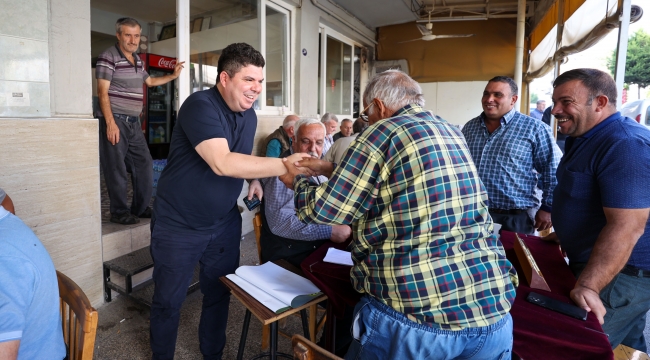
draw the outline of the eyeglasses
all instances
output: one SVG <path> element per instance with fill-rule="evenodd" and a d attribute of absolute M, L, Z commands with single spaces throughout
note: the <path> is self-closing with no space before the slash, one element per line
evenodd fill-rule
<path fill-rule="evenodd" d="M 359 117 L 365 122 L 369 122 L 368 115 L 366 114 L 367 110 L 369 110 L 372 105 L 374 105 L 374 101 L 373 100 L 359 115 Z"/>

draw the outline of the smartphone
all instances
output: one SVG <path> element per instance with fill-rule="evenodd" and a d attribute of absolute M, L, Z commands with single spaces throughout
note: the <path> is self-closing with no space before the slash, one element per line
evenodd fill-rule
<path fill-rule="evenodd" d="M 247 207 L 250 212 L 259 206 L 260 206 L 261 202 L 257 196 L 255 194 L 251 200 L 250 201 L 246 195 L 243 199 L 243 201 Z"/>
<path fill-rule="evenodd" d="M 587 317 L 587 311 L 577 306 L 560 301 L 531 291 L 526 300 L 532 303 L 543 307 L 581 320 L 586 321 Z"/>

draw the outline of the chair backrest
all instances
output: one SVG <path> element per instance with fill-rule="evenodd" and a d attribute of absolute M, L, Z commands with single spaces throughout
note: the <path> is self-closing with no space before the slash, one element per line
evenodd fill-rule
<path fill-rule="evenodd" d="M 77 284 L 61 272 L 57 271 L 58 282 L 60 298 L 60 310 L 62 322 L 63 336 L 69 353 L 68 360 L 90 360 L 93 358 L 94 346 L 98 321 L 98 315 L 85 294 Z"/>
<path fill-rule="evenodd" d="M 260 264 L 262 263 L 261 258 L 261 244 L 260 242 L 262 226 L 262 222 L 261 213 L 259 212 L 257 213 L 256 213 L 253 219 L 253 225 L 255 233 L 258 256 L 258 259 Z"/>
<path fill-rule="evenodd" d="M 300 335 L 295 334 L 292 338 L 292 344 L 293 350 L 294 360 L 343 360 L 343 359 L 322 348 L 311 341 L 307 339 Z"/>

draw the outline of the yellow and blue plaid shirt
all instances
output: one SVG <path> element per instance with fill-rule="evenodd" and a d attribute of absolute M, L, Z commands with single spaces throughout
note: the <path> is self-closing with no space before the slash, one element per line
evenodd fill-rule
<path fill-rule="evenodd" d="M 460 130 L 412 103 L 399 110 L 390 118 L 379 121 L 362 132 L 348 150 L 328 181 L 320 185 L 310 183 L 308 177 L 298 176 L 294 182 L 294 200 L 299 218 L 304 222 L 324 224 L 352 224 L 354 241 L 350 244 L 354 265 L 350 276 L 357 291 L 368 294 L 406 315 L 413 321 L 435 327 L 454 330 L 470 327 L 481 327 L 495 323 L 508 313 L 515 298 L 515 287 L 518 283 L 516 272 L 506 257 L 501 243 L 491 234 L 492 221 L 488 213 L 486 192 L 480 180 Z"/>

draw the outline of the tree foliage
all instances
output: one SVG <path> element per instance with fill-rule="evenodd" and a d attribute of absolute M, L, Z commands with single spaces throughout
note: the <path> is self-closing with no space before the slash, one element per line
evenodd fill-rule
<path fill-rule="evenodd" d="M 538 94 L 537 94 L 533 92 L 533 93 L 530 94 L 530 101 L 531 105 L 533 103 L 538 103 L 536 102 L 540 99 L 539 98 Z"/>
<path fill-rule="evenodd" d="M 628 84 L 636 84 L 640 87 L 645 87 L 650 85 L 650 35 L 641 29 L 628 39 L 628 46 L 626 60 L 624 82 Z M 613 75 L 615 74 L 616 60 L 616 50 L 614 50 L 607 61 L 608 68 Z"/>

